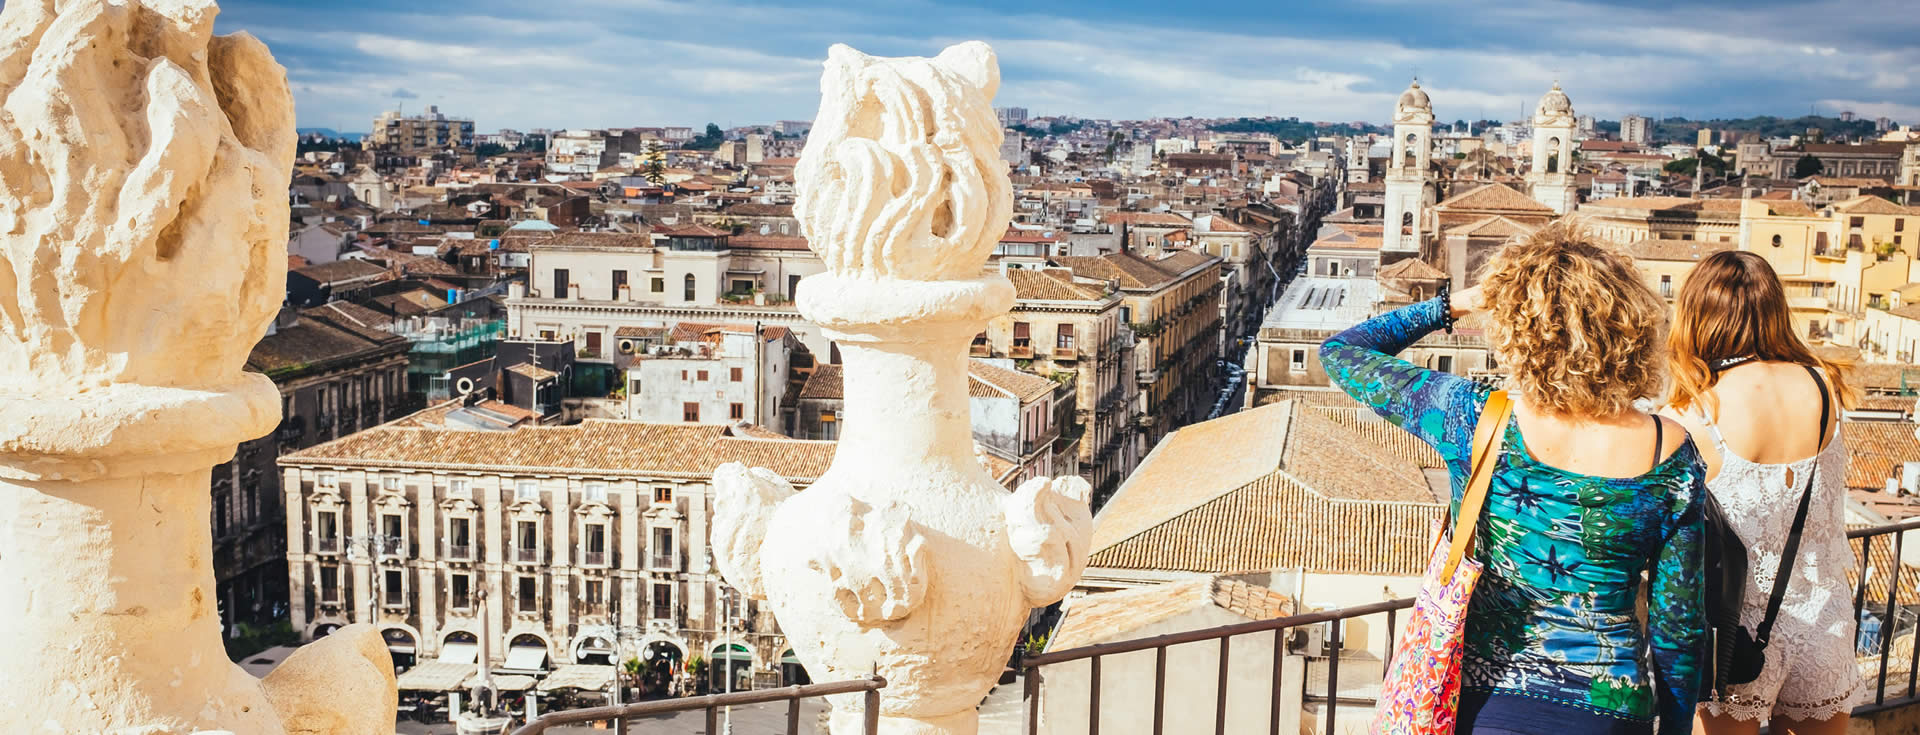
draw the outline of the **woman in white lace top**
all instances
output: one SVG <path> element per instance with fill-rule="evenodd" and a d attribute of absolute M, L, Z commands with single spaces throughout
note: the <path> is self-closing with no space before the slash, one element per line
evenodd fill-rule
<path fill-rule="evenodd" d="M 1710 437 L 1716 451 L 1705 451 L 1710 490 L 1748 551 L 1749 575 L 1740 622 L 1751 631 L 1762 620 L 1809 472 L 1814 480 L 1799 549 L 1758 678 L 1699 704 L 1700 728 L 1710 735 L 1753 733 L 1771 719 L 1772 731 L 1808 735 L 1844 734 L 1849 713 L 1865 690 L 1854 659 L 1855 619 L 1848 576 L 1855 565 L 1844 522 L 1846 455 L 1840 432 L 1838 406 L 1852 404 L 1842 365 L 1815 355 L 1794 331 L 1783 286 L 1766 259 L 1747 251 L 1722 251 L 1703 259 L 1692 271 L 1678 297 L 1671 339 L 1675 392 L 1668 411 L 1696 437 Z M 1820 425 L 1826 389 L 1829 411 L 1826 425 Z"/>

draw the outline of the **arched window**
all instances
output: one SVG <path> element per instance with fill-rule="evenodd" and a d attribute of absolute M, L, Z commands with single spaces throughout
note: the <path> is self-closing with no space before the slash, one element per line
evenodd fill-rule
<path fill-rule="evenodd" d="M 687 274 L 684 279 L 684 300 L 693 302 L 696 298 L 696 277 L 692 274 Z"/>
<path fill-rule="evenodd" d="M 1410 147 L 1405 153 L 1403 163 L 1404 167 L 1409 168 L 1415 167 L 1415 155 L 1413 150 Z"/>
<path fill-rule="evenodd" d="M 1407 212 L 1403 214 L 1402 222 L 1402 226 L 1406 228 L 1411 228 L 1414 224 L 1414 214 L 1411 212 Z"/>
<path fill-rule="evenodd" d="M 1558 153 L 1552 153 L 1547 156 L 1546 165 L 1546 173 L 1559 173 L 1559 168 Z"/>

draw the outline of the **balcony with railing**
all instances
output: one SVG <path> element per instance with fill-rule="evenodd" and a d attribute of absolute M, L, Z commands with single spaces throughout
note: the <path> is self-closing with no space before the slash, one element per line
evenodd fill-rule
<path fill-rule="evenodd" d="M 582 564 L 589 567 L 603 567 L 607 566 L 607 553 L 604 551 L 585 551 L 582 555 Z"/>
<path fill-rule="evenodd" d="M 474 557 L 474 548 L 470 545 L 457 545 L 449 544 L 447 548 L 446 556 L 448 561 L 473 561 Z"/>
<path fill-rule="evenodd" d="M 540 560 L 540 550 L 536 547 L 528 547 L 523 546 L 515 548 L 514 561 L 520 564 L 537 564 Z"/>
<path fill-rule="evenodd" d="M 1021 730 L 1029 735 L 1096 735 L 1102 731 L 1136 733 L 1330 733 L 1365 732 L 1374 710 L 1396 633 L 1413 601 L 1399 599 L 1343 608 L 1025 655 L 1016 662 L 1022 678 Z M 1920 518 L 1895 524 L 1851 530 L 1848 535 L 1857 571 L 1852 576 L 1856 664 L 1872 697 L 1853 711 L 1857 719 L 1907 725 L 1920 716 L 1920 655 L 1916 655 L 1916 613 L 1920 611 L 1920 571 L 1903 562 L 1905 536 L 1920 530 Z"/>

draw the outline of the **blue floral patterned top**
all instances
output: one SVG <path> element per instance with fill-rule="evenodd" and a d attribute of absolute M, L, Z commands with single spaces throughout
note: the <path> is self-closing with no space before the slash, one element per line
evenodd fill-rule
<path fill-rule="evenodd" d="M 1516 422 L 1509 422 L 1501 464 L 1497 465 L 1472 555 L 1485 566 L 1469 606 L 1463 679 L 1466 690 L 1531 697 L 1625 720 L 1648 721 L 1658 714 L 1662 732 L 1689 733 L 1705 646 L 1701 542 L 1705 468 L 1690 441 L 1641 477 L 1617 479 L 1576 474 L 1534 461 Z M 1360 402 L 1434 447 L 1450 469 L 1453 507 L 1457 509 L 1468 472 L 1473 434 L 1487 397 L 1486 389 L 1462 377 L 1418 367 L 1392 356 L 1442 325 L 1444 304 L 1436 298 L 1375 317 L 1329 339 L 1321 348 L 1321 360 L 1332 381 Z M 1643 629 L 1636 616 L 1636 600 L 1643 571 L 1648 574 L 1648 620 Z"/>

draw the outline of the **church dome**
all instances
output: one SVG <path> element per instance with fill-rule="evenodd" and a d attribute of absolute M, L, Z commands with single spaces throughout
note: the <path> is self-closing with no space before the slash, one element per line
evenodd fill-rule
<path fill-rule="evenodd" d="M 1561 89 L 1556 81 L 1552 88 L 1541 99 L 1537 108 L 1536 117 L 1536 124 L 1551 124 L 1557 122 L 1572 120 L 1573 115 L 1573 109 L 1569 98 Z"/>
<path fill-rule="evenodd" d="M 1396 105 L 1395 116 L 1396 122 L 1431 122 L 1433 118 L 1429 96 L 1421 87 L 1418 81 L 1414 80 L 1409 87 L 1399 97 Z"/>
<path fill-rule="evenodd" d="M 1431 107 L 1429 95 L 1423 90 L 1417 80 L 1411 82 L 1411 86 L 1400 95 L 1397 105 L 1400 109 L 1416 108 L 1430 111 Z"/>

